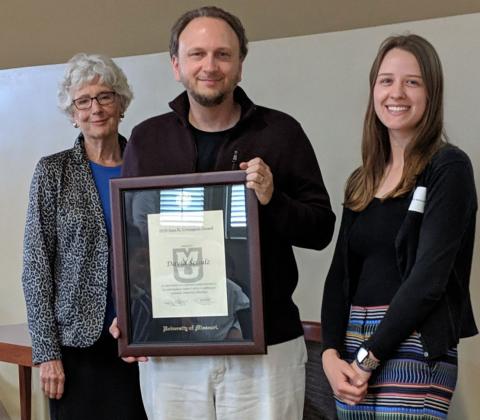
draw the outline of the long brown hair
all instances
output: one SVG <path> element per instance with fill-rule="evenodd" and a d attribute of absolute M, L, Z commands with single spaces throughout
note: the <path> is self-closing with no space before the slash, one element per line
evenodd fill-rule
<path fill-rule="evenodd" d="M 427 105 L 423 116 L 419 123 L 415 134 L 405 150 L 403 174 L 399 183 L 385 198 L 402 196 L 411 190 L 415 184 L 416 178 L 423 170 L 435 152 L 445 144 L 446 140 L 443 125 L 443 75 L 441 63 L 435 49 L 426 39 L 414 34 L 392 36 L 384 40 L 379 49 L 370 71 L 370 94 L 364 121 L 362 144 L 362 165 L 354 171 L 347 181 L 345 196 L 345 206 L 355 211 L 361 211 L 370 203 L 380 185 L 391 153 L 388 130 L 378 118 L 374 109 L 373 92 L 380 66 L 385 56 L 390 50 L 397 48 L 407 51 L 414 55 L 419 65 L 427 94 Z"/>

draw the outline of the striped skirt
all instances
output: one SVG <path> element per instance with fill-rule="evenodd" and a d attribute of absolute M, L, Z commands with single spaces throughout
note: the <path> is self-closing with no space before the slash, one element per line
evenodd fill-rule
<path fill-rule="evenodd" d="M 382 362 L 381 366 L 374 371 L 369 381 L 368 391 L 366 396 L 362 402 L 354 406 L 350 406 L 336 399 L 338 419 L 386 420 L 417 419 L 446 419 L 450 403 L 457 379 L 457 349 L 452 349 L 444 356 L 433 361 L 428 360 L 424 355 L 424 351 L 419 332 L 415 332 L 403 342 L 389 360 Z M 347 354 L 345 360 L 352 361 L 360 344 L 371 336 L 385 315 L 388 306 L 364 307 L 352 306 L 345 341 Z"/>

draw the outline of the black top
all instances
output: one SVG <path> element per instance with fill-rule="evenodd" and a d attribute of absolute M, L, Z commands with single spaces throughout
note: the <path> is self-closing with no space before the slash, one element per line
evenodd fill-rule
<path fill-rule="evenodd" d="M 352 260 L 352 269 L 353 295 L 352 304 L 362 306 L 371 306 L 388 305 L 398 289 L 401 282 L 400 274 L 397 268 L 395 250 L 395 239 L 406 214 L 409 202 L 406 197 L 383 200 L 375 198 L 367 208 L 358 215 L 352 227 L 349 245 L 349 249 Z"/>
<path fill-rule="evenodd" d="M 215 170 L 215 165 L 218 155 L 218 153 L 223 143 L 227 142 L 231 131 L 231 129 L 223 131 L 213 132 L 206 132 L 191 126 L 191 129 L 194 136 L 197 149 L 197 172 L 210 172 Z"/>
<path fill-rule="evenodd" d="M 472 165 L 467 155 L 459 149 L 450 145 L 445 145 L 433 157 L 423 172 L 417 177 L 416 188 L 421 187 L 426 190 L 426 199 L 424 207 L 406 211 L 404 218 L 395 240 L 396 265 L 401 276 L 401 284 L 390 303 L 388 311 L 378 327 L 366 344 L 381 361 L 387 359 L 414 330 L 420 332 L 426 356 L 432 359 L 445 354 L 462 337 L 472 336 L 477 333 L 469 291 L 470 273 L 472 264 L 477 202 Z M 325 284 L 322 306 L 322 336 L 325 348 L 332 348 L 342 351 L 352 297 L 352 261 L 349 248 L 351 229 L 360 213 L 344 208 L 334 256 Z M 412 200 L 413 190 L 408 196 Z"/>

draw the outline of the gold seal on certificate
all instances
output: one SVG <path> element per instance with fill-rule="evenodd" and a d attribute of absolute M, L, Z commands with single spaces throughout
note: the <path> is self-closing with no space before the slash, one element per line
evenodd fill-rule
<path fill-rule="evenodd" d="M 223 216 L 223 210 L 210 210 L 173 213 L 148 214 L 148 230 L 152 309 L 152 318 L 227 316 L 228 312 Z"/>

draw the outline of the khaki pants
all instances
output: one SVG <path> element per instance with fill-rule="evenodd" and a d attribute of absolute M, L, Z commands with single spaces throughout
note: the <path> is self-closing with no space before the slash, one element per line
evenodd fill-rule
<path fill-rule="evenodd" d="M 210 420 L 302 420 L 305 386 L 305 366 L 307 355 L 303 336 L 287 342 L 268 346 L 268 355 L 173 357 L 151 357 L 148 362 L 140 363 L 140 382 L 143 401 L 149 420 L 189 420 L 193 419 Z"/>

